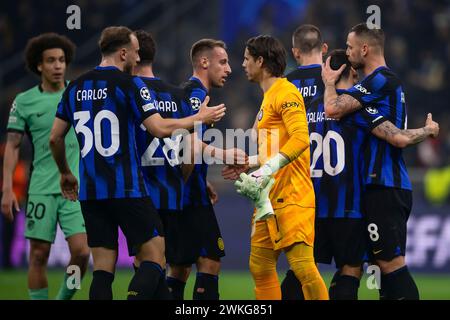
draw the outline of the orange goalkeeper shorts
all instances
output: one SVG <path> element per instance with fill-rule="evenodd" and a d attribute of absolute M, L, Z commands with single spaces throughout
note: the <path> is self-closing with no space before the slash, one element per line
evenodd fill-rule
<path fill-rule="evenodd" d="M 279 250 L 290 246 L 295 243 L 303 242 L 312 247 L 314 243 L 314 230 L 315 208 L 306 208 L 296 205 L 288 205 L 285 207 L 273 210 L 275 214 L 265 220 L 252 223 L 251 245 L 257 247 L 269 248 L 275 250 Z"/>

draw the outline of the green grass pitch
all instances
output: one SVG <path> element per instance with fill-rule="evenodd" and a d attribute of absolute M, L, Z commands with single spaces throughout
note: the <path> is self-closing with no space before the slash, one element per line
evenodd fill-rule
<path fill-rule="evenodd" d="M 253 282 L 249 272 L 243 271 L 225 271 L 221 274 L 219 282 L 220 296 L 221 300 L 235 299 L 239 300 L 254 299 L 253 286 Z M 421 299 L 450 300 L 450 276 L 447 274 L 440 275 L 420 274 L 417 273 L 413 275 L 419 288 Z M 26 270 L 7 271 L 3 270 L 0 273 L 0 300 L 10 299 L 15 300 L 28 299 L 27 286 L 27 277 Z M 125 270 L 121 270 L 116 273 L 115 280 L 113 285 L 114 299 L 126 299 L 127 287 L 132 275 L 132 271 Z M 63 269 L 53 269 L 48 272 L 49 286 L 49 293 L 51 298 L 56 295 L 63 277 Z M 364 277 L 361 282 L 359 294 L 359 299 L 377 300 L 378 296 L 377 290 L 368 290 L 366 284 L 366 277 Z M 91 270 L 82 281 L 81 290 L 75 295 L 74 299 L 87 299 L 92 276 Z M 194 272 L 189 279 L 185 292 L 185 299 L 192 299 L 192 290 L 195 279 Z M 332 273 L 323 273 L 324 279 L 328 285 L 332 277 Z M 280 273 L 280 280 L 281 280 L 284 273 Z"/>

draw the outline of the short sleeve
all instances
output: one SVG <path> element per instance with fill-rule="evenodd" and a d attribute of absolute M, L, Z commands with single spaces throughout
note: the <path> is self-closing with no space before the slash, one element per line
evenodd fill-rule
<path fill-rule="evenodd" d="M 205 99 L 207 94 L 205 91 L 199 88 L 194 88 L 188 94 L 187 98 L 189 99 L 189 103 L 191 107 L 192 113 L 190 114 L 196 114 L 198 111 L 201 105 Z"/>
<path fill-rule="evenodd" d="M 22 114 L 21 111 L 21 107 L 19 102 L 17 98 L 13 101 L 10 111 L 7 127 L 8 132 L 9 131 L 18 131 L 22 132 L 25 131 L 26 123 L 25 119 Z"/>
<path fill-rule="evenodd" d="M 129 93 L 130 102 L 133 113 L 140 124 L 145 120 L 145 119 L 154 114 L 158 113 L 157 109 L 156 104 L 155 94 L 151 92 L 142 80 L 138 77 L 133 77 L 132 84 Z"/>
<path fill-rule="evenodd" d="M 69 100 L 68 102 L 66 91 L 65 91 L 62 96 L 57 108 L 56 117 L 63 120 L 67 122 L 70 122 L 69 110 L 68 106 Z"/>
<path fill-rule="evenodd" d="M 376 108 L 370 107 L 366 107 L 353 113 L 347 116 L 340 120 L 342 124 L 352 126 L 357 126 L 366 131 L 371 132 L 374 128 L 378 126 L 385 121 L 389 120 L 381 114 Z"/>

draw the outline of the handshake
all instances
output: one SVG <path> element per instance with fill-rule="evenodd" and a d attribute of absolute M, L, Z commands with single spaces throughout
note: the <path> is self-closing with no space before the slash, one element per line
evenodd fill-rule
<path fill-rule="evenodd" d="M 256 210 L 255 222 L 260 220 L 264 220 L 274 214 L 274 211 L 269 196 L 270 191 L 276 180 L 272 177 L 278 170 L 287 165 L 290 161 L 284 154 L 278 153 L 255 171 L 249 175 L 246 173 L 250 168 L 250 164 L 256 161 L 250 161 L 250 156 L 247 164 L 241 165 L 227 165 L 222 171 L 222 175 L 225 179 L 236 180 L 235 185 L 238 193 L 247 197 L 254 203 Z M 238 176 L 242 180 L 237 180 Z"/>

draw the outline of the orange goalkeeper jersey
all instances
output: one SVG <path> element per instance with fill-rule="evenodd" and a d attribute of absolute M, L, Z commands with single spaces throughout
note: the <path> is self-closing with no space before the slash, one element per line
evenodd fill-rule
<path fill-rule="evenodd" d="M 270 193 L 271 202 L 274 209 L 279 209 L 292 204 L 307 208 L 315 208 L 315 199 L 313 186 L 310 176 L 310 148 L 308 127 L 306 119 L 306 113 L 303 99 L 297 88 L 285 78 L 278 78 L 265 94 L 258 116 L 258 151 L 259 161 L 261 165 L 280 151 L 292 161 L 275 174 L 275 183 Z"/>

